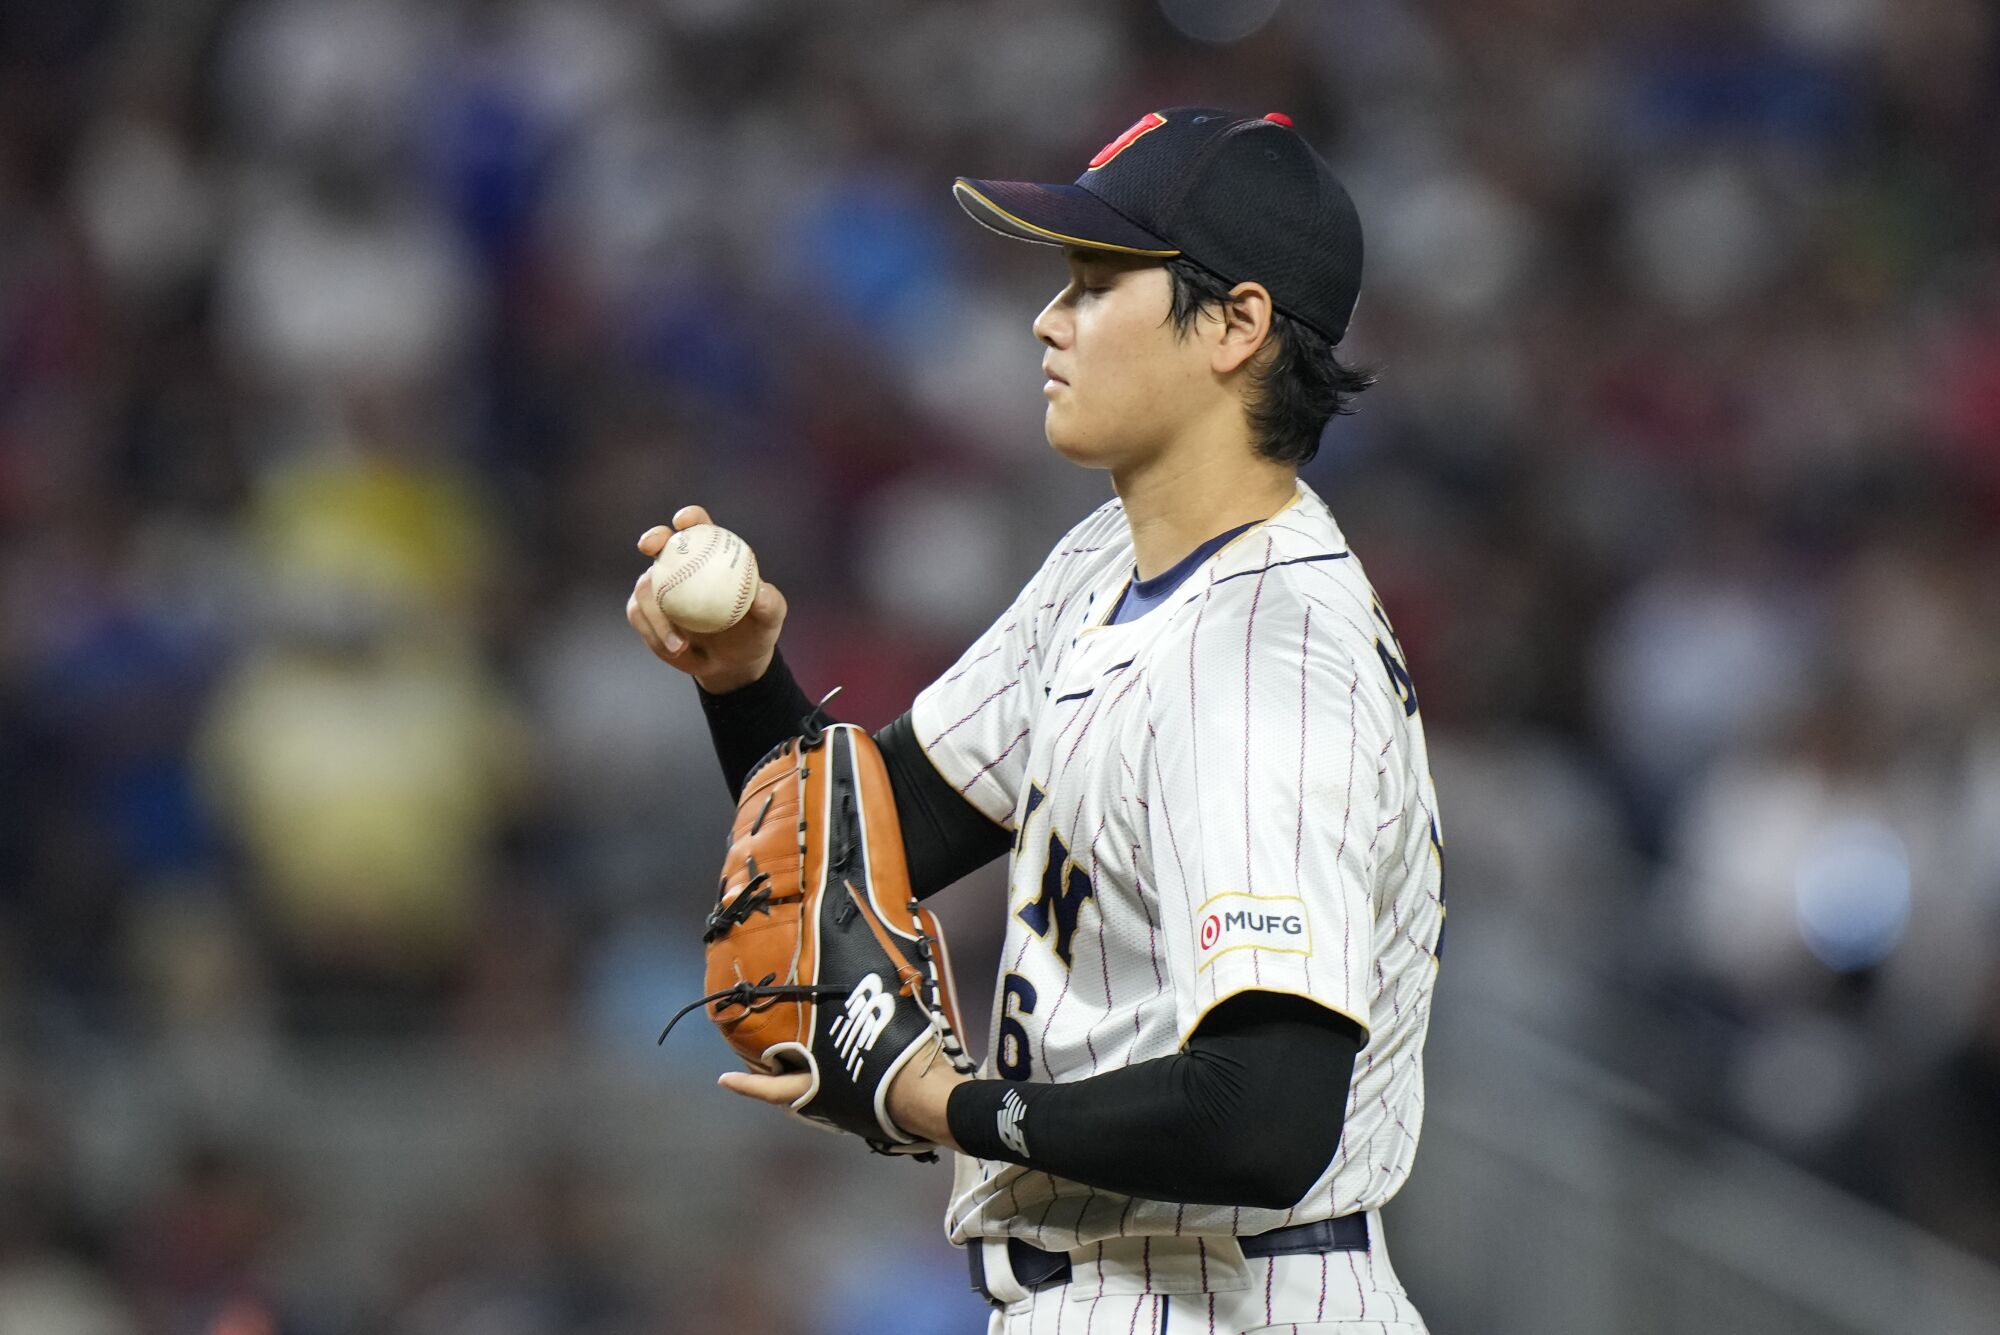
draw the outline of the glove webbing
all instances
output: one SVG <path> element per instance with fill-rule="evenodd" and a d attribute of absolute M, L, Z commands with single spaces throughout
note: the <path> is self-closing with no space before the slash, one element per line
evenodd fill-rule
<path fill-rule="evenodd" d="M 770 888 L 770 874 L 757 869 L 754 854 L 747 859 L 747 869 L 751 874 L 742 891 L 733 899 L 718 903 L 707 918 L 702 941 L 707 944 L 747 921 L 753 913 L 761 912 L 770 917 L 772 906 L 803 902 L 803 893 L 773 897 Z M 720 893 L 726 895 L 727 885 L 725 880 Z"/>

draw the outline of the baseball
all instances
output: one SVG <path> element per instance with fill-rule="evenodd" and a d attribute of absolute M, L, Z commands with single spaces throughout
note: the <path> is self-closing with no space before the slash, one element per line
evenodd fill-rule
<path fill-rule="evenodd" d="M 700 524 L 675 532 L 652 564 L 653 586 L 659 610 L 683 630 L 696 633 L 715 633 L 726 629 L 743 619 L 761 585 L 754 552 L 737 534 L 710 524 Z"/>

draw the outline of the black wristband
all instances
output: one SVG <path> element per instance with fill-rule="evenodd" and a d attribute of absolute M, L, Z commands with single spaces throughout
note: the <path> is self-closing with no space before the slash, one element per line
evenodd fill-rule
<path fill-rule="evenodd" d="M 799 686 L 780 652 L 774 651 L 770 665 L 759 680 L 727 693 L 713 694 L 701 688 L 698 692 L 711 737 L 732 801 L 739 797 L 744 783 L 757 762 L 786 739 L 798 735 L 812 704 Z"/>
<path fill-rule="evenodd" d="M 1023 1088 L 1015 1082 L 993 1079 L 970 1080 L 952 1089 L 947 1102 L 947 1123 L 953 1140 L 964 1152 L 983 1159 L 1016 1161 L 1016 1156 L 1002 1141 L 999 1133 L 1001 1105 L 1008 1092 Z"/>

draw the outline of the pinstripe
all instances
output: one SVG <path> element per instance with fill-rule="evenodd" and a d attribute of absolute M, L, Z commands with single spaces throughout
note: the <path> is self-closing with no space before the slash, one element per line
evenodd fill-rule
<path fill-rule="evenodd" d="M 1367 626 L 1355 620 L 1330 603 L 1301 587 L 1294 585 L 1294 591 L 1301 597 L 1342 622 L 1352 633 L 1353 640 L 1358 645 L 1372 647 L 1374 632 Z M 1346 594 L 1360 606 L 1359 596 L 1342 586 L 1339 591 Z"/>
<path fill-rule="evenodd" d="M 949 685 L 957 681 L 994 654 L 1000 652 L 1005 646 L 1005 637 L 1018 627 L 1019 622 L 1015 621 L 1007 624 L 999 633 L 999 638 L 989 649 L 964 663 L 943 680 L 943 684 Z"/>
<path fill-rule="evenodd" d="M 1056 776 L 1056 781 L 1060 781 L 1097 716 L 1105 701 L 1100 697 L 1097 704 L 1091 708 L 1090 715 L 1076 735 Z M 1110 705 L 1115 708 L 1138 682 L 1143 680 L 1143 673 L 1135 673 L 1115 697 L 1111 698 Z M 1061 739 L 1059 734 L 1057 740 L 1058 745 Z"/>
<path fill-rule="evenodd" d="M 1305 762 L 1310 736 L 1310 722 L 1307 707 L 1307 686 L 1310 662 L 1312 606 L 1308 605 L 1302 609 L 1302 627 L 1300 653 L 1300 709 L 1295 828 L 1294 863 L 1291 884 L 1304 894 L 1301 875 L 1304 817 L 1306 804 Z M 1308 993 L 1315 992 L 1312 977 L 1312 957 L 1308 954 L 1301 964 Z M 1288 1226 L 1296 1210 L 1287 1210 L 1286 1222 Z"/>
<path fill-rule="evenodd" d="M 1069 993 L 1074 974 L 1072 969 L 1065 971 L 1063 983 L 1057 998 L 1045 1017 L 1039 1037 L 1042 1053 L 1041 1070 L 1046 1071 L 1050 1070 L 1048 1046 L 1048 1036 L 1053 1025 L 1056 1014 Z"/>
<path fill-rule="evenodd" d="M 1165 978 L 1160 966 L 1158 947 L 1158 925 L 1153 915 L 1145 885 L 1135 879 L 1135 886 L 1139 903 L 1148 928 L 1149 960 L 1156 980 L 1156 995 L 1165 991 Z"/>
<path fill-rule="evenodd" d="M 1106 936 L 1105 915 L 1098 913 L 1098 951 L 1101 977 L 1104 991 L 1104 1005 L 1108 1013 L 1114 1003 Z M 1103 836 L 1108 817 L 1101 821 L 1092 841 L 1092 875 L 1094 883 L 1099 877 L 1097 843 Z M 1095 1069 L 1095 1055 L 1093 1051 L 1093 1072 Z"/>
<path fill-rule="evenodd" d="M 932 745 L 940 743 L 961 727 L 975 718 L 997 699 L 1020 684 L 1021 678 L 1016 677 L 990 692 L 978 705 L 962 716 L 933 739 Z M 1023 664 L 1016 664 L 1017 672 Z"/>
<path fill-rule="evenodd" d="M 1196 667 L 1196 653 L 1202 621 L 1208 608 L 1208 595 L 1204 594 L 1188 637 L 1188 671 L 1187 730 L 1191 773 L 1202 774 L 1199 746 L 1201 732 L 1200 725 Z M 1205 846 L 1205 824 L 1202 818 L 1202 806 L 1198 802 L 1193 807 L 1197 834 Z M 1191 900 L 1205 892 L 1205 880 L 1203 885 L 1194 887 Z"/>
<path fill-rule="evenodd" d="M 1348 829 L 1352 814 L 1352 790 L 1358 726 L 1357 699 L 1360 679 L 1358 671 L 1351 681 L 1349 691 L 1350 717 L 1349 762 L 1341 829 L 1340 841 L 1334 856 L 1334 867 L 1339 867 L 1344 856 L 1348 839 Z M 1352 949 L 1353 923 L 1349 915 L 1343 915 L 1342 984 L 1352 978 Z"/>
<path fill-rule="evenodd" d="M 1128 1236 L 1127 1229 L 1131 1215 L 1137 1203 L 1136 1198 L 1127 1197 L 1123 1208 L 1120 1212 L 1115 1236 L 1122 1238 Z"/>
<path fill-rule="evenodd" d="M 1175 833 L 1171 805 L 1162 803 L 1162 812 L 1171 848 L 1174 854 L 1177 871 L 1183 885 L 1187 884 L 1185 865 L 1182 861 L 1178 839 Z M 1151 749 L 1156 782 L 1165 788 L 1165 778 L 1159 767 L 1157 740 L 1152 724 L 1148 721 L 1147 728 L 1149 736 L 1155 740 L 1155 744 Z"/>
<path fill-rule="evenodd" d="M 1368 1253 L 1367 1267 L 1371 1286 L 1384 1293 L 1390 1305 L 1390 1321 L 1399 1322 L 1404 1319 L 1403 1302 L 1393 1289 L 1385 1288 L 1376 1273 L 1376 1260 L 1373 1250 Z"/>
<path fill-rule="evenodd" d="M 1252 692 L 1252 660 L 1257 612 L 1261 602 L 1266 574 L 1259 571 L 1250 608 L 1245 620 L 1243 665 L 1243 780 L 1242 784 L 1244 851 L 1244 886 L 1247 893 L 1255 893 L 1252 851 L 1253 841 L 1249 834 L 1255 823 L 1251 806 L 1251 741 L 1254 737 L 1251 714 Z M 1265 560 L 1269 561 L 1271 542 L 1267 536 Z"/>
<path fill-rule="evenodd" d="M 1303 626 L 1300 651 L 1299 734 L 1297 786 L 1298 800 L 1295 821 L 1293 884 L 1298 884 L 1302 857 L 1305 798 L 1304 764 L 1309 734 L 1309 718 L 1307 710 L 1307 685 L 1311 637 L 1311 606 L 1304 608 Z"/>
<path fill-rule="evenodd" d="M 1028 730 L 1024 729 L 1014 737 L 994 759 L 980 769 L 968 780 L 959 787 L 958 791 L 962 795 L 968 792 L 977 782 L 1008 757 L 1019 743 L 1029 735 Z"/>
<path fill-rule="evenodd" d="M 1070 711 L 1069 717 L 1063 722 L 1054 739 L 1054 745 L 1059 747 L 1071 728 L 1088 715 L 1094 713 L 1102 704 L 1101 699 L 1098 704 Z M 1087 690 L 1081 693 L 1060 697 L 1051 703 L 1059 704 L 1071 699 L 1087 698 L 1093 693 Z"/>

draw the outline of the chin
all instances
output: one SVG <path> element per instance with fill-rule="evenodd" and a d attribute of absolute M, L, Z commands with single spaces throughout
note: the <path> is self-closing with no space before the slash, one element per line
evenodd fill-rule
<path fill-rule="evenodd" d="M 1051 448 L 1072 463 L 1089 468 L 1109 468 L 1112 462 L 1102 445 L 1090 441 L 1081 434 L 1054 421 L 1051 416 L 1045 419 L 1045 435 Z"/>

